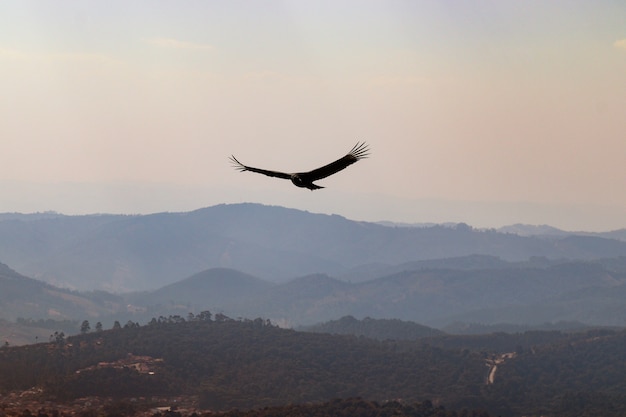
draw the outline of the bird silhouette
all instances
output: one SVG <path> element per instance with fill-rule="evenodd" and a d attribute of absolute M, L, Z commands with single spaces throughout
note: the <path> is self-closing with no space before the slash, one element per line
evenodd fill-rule
<path fill-rule="evenodd" d="M 361 143 L 357 142 L 357 144 L 343 157 L 322 167 L 307 172 L 289 173 L 262 169 L 249 166 L 243 164 L 236 159 L 234 155 L 229 158 L 235 168 L 242 172 L 247 171 L 263 174 L 268 176 L 291 180 L 292 183 L 298 187 L 305 188 L 312 190 L 320 189 L 325 187 L 314 184 L 313 182 L 327 177 L 336 173 L 344 169 L 354 163 L 369 156 L 369 150 L 368 146 L 365 142 Z"/>

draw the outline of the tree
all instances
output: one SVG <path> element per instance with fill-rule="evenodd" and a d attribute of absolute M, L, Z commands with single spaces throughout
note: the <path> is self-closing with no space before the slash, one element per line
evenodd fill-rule
<path fill-rule="evenodd" d="M 80 330 L 81 334 L 85 334 L 89 332 L 91 330 L 90 325 L 88 320 L 84 320 L 81 325 Z"/>
<path fill-rule="evenodd" d="M 217 322 L 221 322 L 232 321 L 232 319 L 224 314 L 222 313 L 217 313 L 215 316 L 215 321 Z"/>
<path fill-rule="evenodd" d="M 116 329 L 121 329 L 121 325 L 120 322 L 116 320 L 113 325 L 113 329 L 115 330 Z"/>
<path fill-rule="evenodd" d="M 97 332 L 102 332 L 103 330 L 103 326 L 101 322 L 97 322 L 95 326 L 96 333 Z"/>
<path fill-rule="evenodd" d="M 65 343 L 65 336 L 64 332 L 55 331 L 54 334 L 50 335 L 50 341 L 55 343 L 60 346 L 64 345 Z"/>
<path fill-rule="evenodd" d="M 202 321 L 211 321 L 212 314 L 210 311 L 206 310 L 201 312 L 196 316 L 196 318 L 197 320 Z"/>
<path fill-rule="evenodd" d="M 140 328 L 139 323 L 136 323 L 131 320 L 128 320 L 126 324 L 124 326 L 125 329 L 134 328 L 138 328 L 139 326 Z"/>

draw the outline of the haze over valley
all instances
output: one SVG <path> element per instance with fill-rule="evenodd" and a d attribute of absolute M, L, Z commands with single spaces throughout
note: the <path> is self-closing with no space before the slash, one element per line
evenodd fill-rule
<path fill-rule="evenodd" d="M 503 322 L 524 326 L 571 320 L 589 325 L 623 326 L 626 261 L 626 233 L 622 230 L 604 233 L 565 232 L 551 228 L 512 226 L 497 230 L 477 230 L 466 224 L 455 224 L 405 227 L 352 221 L 341 216 L 316 214 L 293 209 L 254 204 L 218 205 L 190 212 L 127 216 L 113 215 L 64 216 L 60 214 L 0 215 L 0 251 L 4 265 L 4 286 L 11 285 L 15 292 L 3 291 L 3 318 L 74 319 L 84 317 L 103 318 L 132 312 L 146 321 L 149 315 L 185 314 L 204 310 L 219 311 L 235 317 L 265 317 L 287 326 L 309 325 L 346 316 L 403 319 L 442 328 L 458 321 L 491 325 Z"/>

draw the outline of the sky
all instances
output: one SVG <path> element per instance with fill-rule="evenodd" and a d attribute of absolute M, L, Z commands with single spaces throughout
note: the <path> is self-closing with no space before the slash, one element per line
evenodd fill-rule
<path fill-rule="evenodd" d="M 547 224 L 567 230 L 607 231 L 626 227 L 626 2 L 620 0 L 488 1 L 180 1 L 7 1 L 0 2 L 0 212 L 122 213 L 129 214 L 192 210 L 223 203 L 252 202 L 344 216 L 352 220 L 422 223 L 464 222 L 475 227 L 498 227 L 514 223 Z M 235 171 L 227 159 L 232 154 L 246 165 L 289 172 L 307 171 L 344 156 L 359 140 L 369 143 L 372 156 L 318 183 L 326 188 L 314 192 L 295 187 L 288 181 Z"/>

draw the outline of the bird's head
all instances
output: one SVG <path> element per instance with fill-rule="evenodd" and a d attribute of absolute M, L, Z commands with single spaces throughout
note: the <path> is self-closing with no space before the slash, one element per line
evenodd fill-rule
<path fill-rule="evenodd" d="M 293 184 L 299 187 L 304 187 L 306 186 L 303 181 L 301 177 L 297 174 L 291 174 L 291 180 Z"/>

